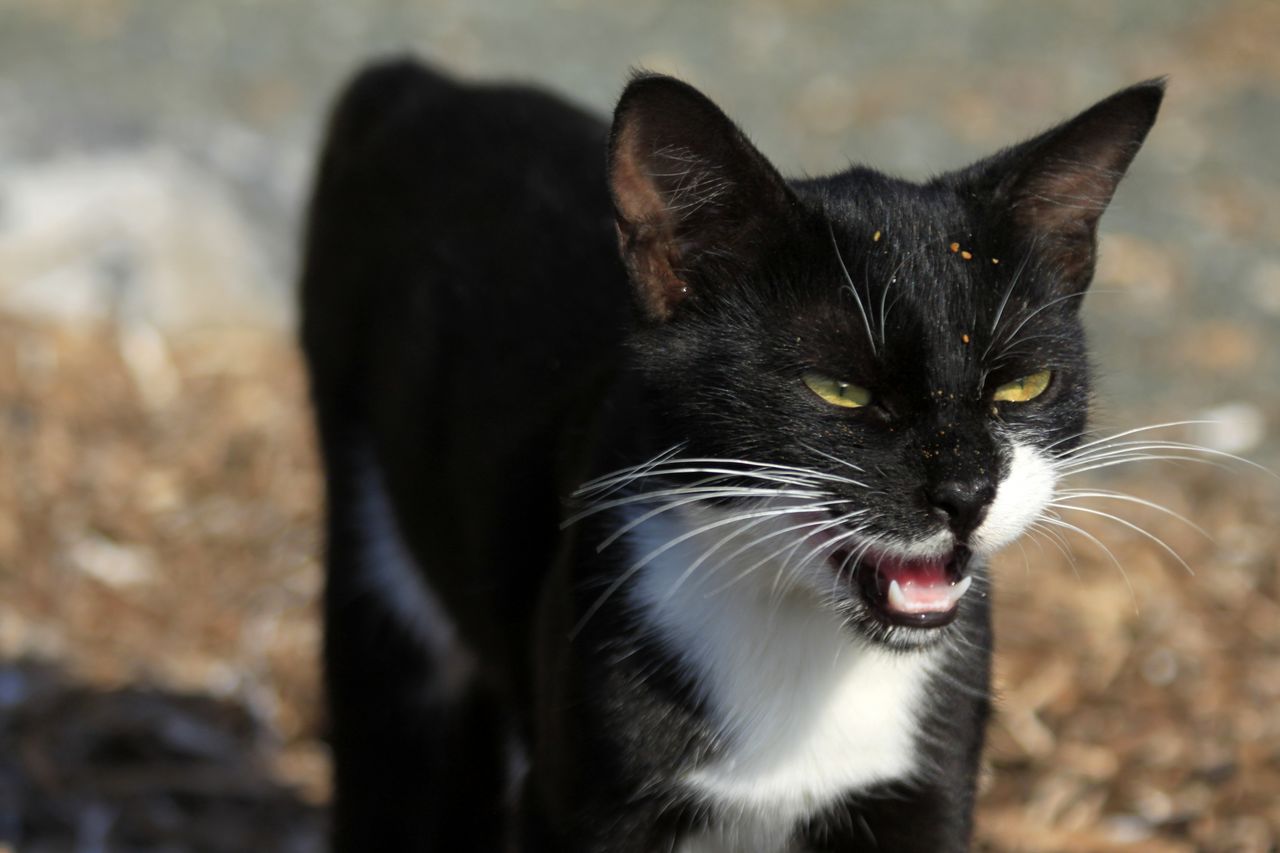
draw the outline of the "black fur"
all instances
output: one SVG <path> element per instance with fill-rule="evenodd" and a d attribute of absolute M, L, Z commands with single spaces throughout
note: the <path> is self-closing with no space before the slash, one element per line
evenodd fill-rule
<path fill-rule="evenodd" d="M 595 549 L 618 523 L 602 514 L 560 531 L 576 488 L 591 477 L 641 462 L 678 443 L 687 456 L 746 459 L 841 473 L 832 457 L 857 461 L 874 488 L 840 495 L 875 507 L 874 534 L 907 542 L 951 525 L 963 543 L 1010 463 L 1002 434 L 1063 453 L 1084 427 L 1089 389 L 1087 352 L 1076 308 L 1092 274 L 1098 218 L 1155 117 L 1163 86 L 1150 82 L 1121 92 L 1068 123 L 968 168 L 918 185 L 859 168 L 826 178 L 786 182 L 717 108 L 693 88 L 663 76 L 637 76 L 622 95 L 611 134 L 596 118 L 534 89 L 457 84 L 406 60 L 363 71 L 336 106 L 311 205 L 303 283 L 303 332 L 328 483 L 325 661 L 336 773 L 334 850 L 672 851 L 685 833 L 723 818 L 680 788 L 679 777 L 721 748 L 693 683 L 620 596 L 599 597 L 624 568 L 616 549 Z M 985 595 L 963 600 L 958 621 L 929 636 L 963 636 L 972 646 L 948 653 L 946 677 L 933 681 L 920 747 L 926 779 L 851 792 L 797 828 L 798 850 L 965 851 L 988 704 L 989 614 Z M 451 654 L 431 650 L 369 590 L 369 471 L 380 471 L 395 527 L 457 628 Z M 852 411 L 821 402 L 800 379 L 814 369 L 871 389 L 875 403 Z M 851 630 L 909 653 L 924 640 L 883 624 L 850 596 Z M 1054 371 L 1050 389 L 1030 404 L 992 403 L 992 389 L 1046 367 Z M 531 762 L 517 797 L 507 796 L 507 744 L 521 743 Z"/>

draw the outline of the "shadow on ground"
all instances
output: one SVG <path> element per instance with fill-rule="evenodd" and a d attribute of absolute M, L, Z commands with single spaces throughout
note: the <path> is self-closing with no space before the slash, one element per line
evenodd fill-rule
<path fill-rule="evenodd" d="M 204 696 L 137 687 L 105 690 L 76 683 L 54 668 L 30 663 L 0 664 L 0 844 L 29 853 L 89 853 L 93 851 L 190 851 L 240 853 L 247 851 L 318 851 L 323 847 L 323 810 L 304 801 L 298 792 L 276 781 L 271 764 L 274 742 L 267 728 L 239 703 Z"/>

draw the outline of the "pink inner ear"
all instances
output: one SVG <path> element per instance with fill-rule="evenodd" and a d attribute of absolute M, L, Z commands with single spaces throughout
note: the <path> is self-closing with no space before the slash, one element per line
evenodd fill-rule
<path fill-rule="evenodd" d="M 653 319 L 668 320 L 675 307 L 687 294 L 687 287 L 675 271 L 674 227 L 676 223 L 646 164 L 637 156 L 633 129 L 625 128 L 617 141 L 611 171 L 612 190 L 618 219 L 617 225 L 621 250 L 645 308 Z"/>
<path fill-rule="evenodd" d="M 1104 161 L 1096 164 L 1060 161 L 1049 165 L 1024 183 L 1020 193 L 1019 217 L 1028 219 L 1027 224 L 1041 231 L 1068 230 L 1090 230 L 1091 223 L 1096 223 L 1108 205 L 1115 191 L 1119 178 L 1115 165 Z"/>
<path fill-rule="evenodd" d="M 1047 259 L 1056 264 L 1061 278 L 1079 288 L 1086 287 L 1093 270 L 1097 225 L 1153 122 L 1163 93 L 1161 85 L 1141 84 L 1110 97 L 1023 147 L 1032 146 L 1026 155 L 1032 160 L 1013 184 L 1011 201 L 1016 222 L 1039 240 Z"/>
<path fill-rule="evenodd" d="M 1084 287 L 1093 274 L 1096 233 L 1099 220 L 1116 188 L 1115 178 L 1102 176 L 1085 165 L 1072 163 L 1053 168 L 1028 180 L 1020 187 L 1014 210 L 1015 219 L 1027 232 L 1037 235 L 1043 256 L 1056 265 L 1058 275 L 1065 281 Z"/>
<path fill-rule="evenodd" d="M 652 179 L 637 155 L 634 128 L 627 127 L 622 130 L 616 143 L 611 177 L 614 197 L 619 216 L 633 227 L 648 225 L 656 222 L 666 214 L 666 205 Z"/>

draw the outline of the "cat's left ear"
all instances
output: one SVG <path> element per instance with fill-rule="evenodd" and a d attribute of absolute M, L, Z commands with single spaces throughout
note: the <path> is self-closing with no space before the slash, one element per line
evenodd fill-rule
<path fill-rule="evenodd" d="M 642 73 L 629 83 L 616 108 L 610 140 L 608 169 L 621 251 L 646 316 L 660 322 L 670 319 L 684 301 L 713 298 L 716 291 L 763 257 L 769 243 L 783 234 L 794 199 L 783 178 L 717 106 L 694 87 L 667 76 Z"/>
<path fill-rule="evenodd" d="M 1064 289 L 1078 293 L 1088 287 L 1095 268 L 1097 226 L 1117 187 L 1154 122 L 1165 92 L 1164 78 L 1143 82 L 1110 96 L 1074 118 L 973 168 L 970 172 L 994 206 L 1007 214 L 1009 223 L 1056 272 Z"/>

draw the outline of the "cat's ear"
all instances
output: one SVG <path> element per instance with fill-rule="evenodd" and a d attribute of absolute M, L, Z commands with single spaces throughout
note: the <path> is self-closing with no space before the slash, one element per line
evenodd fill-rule
<path fill-rule="evenodd" d="M 1071 119 L 1022 144 L 1001 153 L 978 167 L 985 177 L 995 205 L 1006 213 L 1011 225 L 1055 271 L 1067 292 L 1082 292 L 1092 280 L 1096 258 L 1096 236 L 1099 219 L 1154 122 L 1164 94 L 1165 81 L 1157 78 L 1120 91 Z"/>
<path fill-rule="evenodd" d="M 781 176 L 722 111 L 698 90 L 674 78 L 643 73 L 629 83 L 616 108 L 610 140 L 608 170 L 621 251 L 647 316 L 660 322 L 669 319 L 685 299 L 702 297 L 729 276 L 757 259 L 770 233 L 779 233 L 793 196 Z"/>

